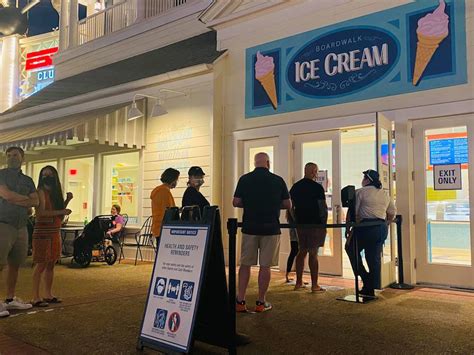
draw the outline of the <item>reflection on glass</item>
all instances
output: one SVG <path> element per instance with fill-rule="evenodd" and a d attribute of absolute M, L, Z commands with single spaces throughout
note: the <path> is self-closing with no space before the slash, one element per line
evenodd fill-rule
<path fill-rule="evenodd" d="M 31 164 L 33 168 L 32 171 L 32 176 L 31 176 L 35 184 L 35 186 L 37 186 L 39 179 L 39 175 L 42 168 L 49 165 L 52 166 L 57 169 L 57 161 L 55 160 L 51 161 L 41 162 Z M 23 172 L 25 173 L 24 169 Z"/>
<path fill-rule="evenodd" d="M 332 176 L 332 140 L 326 141 L 308 142 L 302 144 L 302 157 L 301 178 L 304 174 L 304 167 L 309 161 L 317 164 L 319 170 L 327 170 L 328 182 L 328 188 L 326 194 L 326 201 L 329 207 L 328 220 L 329 224 L 334 223 L 334 219 L 332 205 Z M 324 248 L 320 248 L 320 254 L 326 256 L 332 256 L 334 253 L 334 246 L 333 229 L 328 227 Z"/>
<path fill-rule="evenodd" d="M 262 152 L 268 154 L 268 155 L 270 159 L 270 169 L 269 169 L 272 173 L 274 170 L 274 147 L 272 146 L 264 146 L 260 147 L 257 147 L 249 148 L 249 157 L 248 162 L 249 160 L 248 170 L 244 172 L 246 173 L 254 170 L 254 159 L 255 155 Z"/>
<path fill-rule="evenodd" d="M 103 164 L 104 170 L 103 169 L 102 210 L 102 214 L 109 214 L 111 209 L 112 205 L 117 204 L 121 207 L 121 214 L 128 214 L 129 217 L 128 224 L 138 224 L 138 203 L 139 161 L 139 152 L 133 152 L 131 153 L 117 154 L 104 156 Z"/>
<path fill-rule="evenodd" d="M 68 221 L 77 222 L 81 222 L 90 221 L 92 218 L 92 205 L 94 189 L 93 188 L 94 164 L 94 160 L 93 156 L 88 158 L 83 158 L 66 160 L 65 165 L 65 177 L 63 190 L 66 192 L 72 192 L 74 196 L 73 200 L 69 204 L 68 209 L 69 207 L 72 211 Z"/>
<path fill-rule="evenodd" d="M 425 131 L 425 148 L 426 160 L 425 180 L 426 184 L 427 238 L 428 263 L 435 263 L 465 265 L 471 265 L 470 222 L 469 177 L 469 171 L 467 141 L 467 131 L 466 126 L 429 130 Z M 443 165 L 445 164 L 461 164 L 461 174 L 462 188 L 458 190 L 434 190 L 433 165 Z"/>

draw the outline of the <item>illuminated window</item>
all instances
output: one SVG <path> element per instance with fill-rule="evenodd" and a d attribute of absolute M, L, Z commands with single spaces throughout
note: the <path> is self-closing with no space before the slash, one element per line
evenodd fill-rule
<path fill-rule="evenodd" d="M 139 152 L 133 152 L 110 155 L 103 156 L 103 173 L 102 206 L 101 212 L 105 214 L 110 213 L 112 205 L 117 204 L 121 206 L 121 213 L 129 215 L 129 224 L 138 224 L 138 192 L 139 170 Z"/>
<path fill-rule="evenodd" d="M 90 221 L 92 218 L 92 205 L 94 190 L 93 178 L 94 174 L 94 157 L 85 157 L 87 158 L 70 159 L 65 161 L 65 175 L 63 187 L 63 193 L 72 192 L 74 196 L 73 200 L 69 204 L 68 206 L 72 211 L 68 221 L 77 222 L 81 222 Z"/>

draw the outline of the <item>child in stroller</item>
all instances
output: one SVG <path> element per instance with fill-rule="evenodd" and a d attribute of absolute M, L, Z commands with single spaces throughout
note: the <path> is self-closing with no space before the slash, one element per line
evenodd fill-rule
<path fill-rule="evenodd" d="M 96 261 L 105 262 L 109 265 L 113 265 L 116 261 L 117 257 L 117 252 L 113 245 L 107 245 L 106 240 L 111 238 L 105 234 L 111 228 L 112 222 L 112 217 L 109 215 L 96 216 L 96 217 L 84 227 L 83 233 L 74 242 L 74 249 L 73 260 L 83 267 L 87 267 L 91 261 Z"/>

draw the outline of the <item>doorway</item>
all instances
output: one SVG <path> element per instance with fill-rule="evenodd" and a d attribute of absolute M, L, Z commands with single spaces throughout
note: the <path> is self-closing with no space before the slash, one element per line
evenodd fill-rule
<path fill-rule="evenodd" d="M 469 203 L 473 199 L 474 181 L 472 166 L 474 155 L 468 153 L 473 151 L 474 124 L 473 117 L 462 116 L 415 121 L 413 125 L 414 140 L 415 200 L 416 257 L 415 261 L 417 282 L 474 289 L 474 252 L 473 213 Z"/>

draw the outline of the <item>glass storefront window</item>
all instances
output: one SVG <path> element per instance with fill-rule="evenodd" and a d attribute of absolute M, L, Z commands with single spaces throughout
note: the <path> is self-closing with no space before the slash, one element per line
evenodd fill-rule
<path fill-rule="evenodd" d="M 425 180 L 426 184 L 427 241 L 428 263 L 444 264 L 471 265 L 469 178 L 469 172 L 467 134 L 467 128 L 463 126 L 449 128 L 428 130 L 425 132 L 426 154 Z M 461 189 L 442 190 L 435 189 L 433 171 L 434 165 L 460 164 L 461 172 Z"/>
<path fill-rule="evenodd" d="M 52 166 L 57 169 L 57 161 L 55 160 L 51 161 L 49 161 L 34 163 L 32 165 L 32 174 L 31 178 L 32 178 L 34 182 L 36 187 L 37 187 L 39 176 L 41 169 L 48 165 Z M 25 172 L 27 171 L 23 170 L 24 173 L 27 173 Z"/>
<path fill-rule="evenodd" d="M 261 152 L 267 153 L 270 159 L 270 171 L 274 173 L 274 157 L 273 155 L 274 151 L 274 147 L 272 146 L 264 146 L 260 147 L 255 147 L 249 148 L 249 160 L 248 170 L 245 172 L 250 172 L 254 170 L 255 166 L 254 165 L 254 159 L 255 155 Z"/>
<path fill-rule="evenodd" d="M 69 204 L 68 209 L 69 207 L 72 211 L 68 221 L 77 222 L 81 222 L 90 221 L 92 218 L 92 207 L 94 190 L 94 186 L 93 182 L 94 178 L 94 157 L 86 157 L 84 158 L 70 159 L 65 161 L 65 176 L 63 186 L 63 193 L 72 192 L 74 196 L 73 200 Z"/>
<path fill-rule="evenodd" d="M 102 205 L 101 212 L 109 215 L 112 205 L 117 204 L 121 206 L 121 213 L 129 215 L 128 224 L 138 224 L 138 193 L 139 171 L 139 152 L 133 152 L 111 155 L 107 155 L 103 157 L 103 176 Z"/>
<path fill-rule="evenodd" d="M 332 197 L 333 189 L 332 185 L 333 169 L 332 162 L 333 158 L 332 151 L 332 140 L 326 141 L 319 141 L 303 143 L 302 148 L 302 161 L 306 163 L 309 162 L 313 162 L 317 164 L 320 171 L 323 170 L 327 171 L 328 187 L 326 193 L 326 200 L 328 207 L 328 224 L 335 223 L 332 207 Z M 330 256 L 334 255 L 334 242 L 333 229 L 330 227 L 327 231 L 326 241 L 323 248 L 320 249 L 320 254 L 326 256 Z M 301 176 L 304 176 L 304 164 L 302 167 Z"/>

